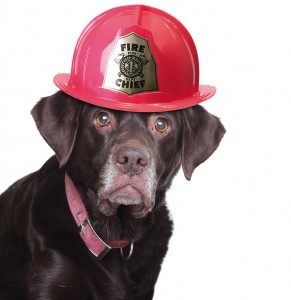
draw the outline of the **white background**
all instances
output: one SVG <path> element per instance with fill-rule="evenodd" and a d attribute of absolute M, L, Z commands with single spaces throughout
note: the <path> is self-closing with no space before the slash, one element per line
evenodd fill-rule
<path fill-rule="evenodd" d="M 248 0 L 241 1 L 213 0 L 190 1 L 186 0 L 171 1 L 140 1 L 165 10 L 180 19 L 192 34 L 199 53 L 202 84 L 217 85 L 217 95 L 203 104 L 209 111 L 219 116 L 227 129 L 227 133 L 219 148 L 212 157 L 195 171 L 191 183 L 184 180 L 182 172 L 178 175 L 168 195 L 168 202 L 175 224 L 175 230 L 156 288 L 155 299 L 240 300 L 276 300 L 291 299 L 291 239 L 290 144 L 291 60 L 291 18 L 287 0 L 268 1 Z M 132 1 L 105 1 L 89 0 L 75 1 L 1 0 L 0 7 L 0 161 L 0 192 L 4 191 L 15 180 L 39 168 L 52 153 L 37 131 L 30 115 L 30 110 L 40 97 L 54 93 L 57 89 L 52 82 L 53 75 L 60 72 L 69 72 L 74 48 L 80 33 L 90 20 L 105 10 L 115 6 L 136 3 Z"/>

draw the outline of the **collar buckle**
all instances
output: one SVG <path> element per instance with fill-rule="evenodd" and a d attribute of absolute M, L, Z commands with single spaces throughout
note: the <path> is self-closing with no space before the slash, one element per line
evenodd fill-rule
<path fill-rule="evenodd" d="M 94 230 L 88 217 L 80 224 L 79 228 L 80 230 L 80 235 L 81 237 L 84 241 L 91 253 L 99 259 L 101 260 L 111 249 L 111 246 L 110 246 L 102 240 Z"/>

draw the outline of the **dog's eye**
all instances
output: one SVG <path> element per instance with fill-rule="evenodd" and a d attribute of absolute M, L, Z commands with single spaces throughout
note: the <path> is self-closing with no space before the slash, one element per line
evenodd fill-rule
<path fill-rule="evenodd" d="M 156 130 L 162 133 L 166 132 L 168 128 L 168 124 L 167 120 L 163 118 L 160 118 L 156 121 L 155 126 Z"/>
<path fill-rule="evenodd" d="M 107 113 L 103 112 L 104 113 L 101 113 L 97 116 L 96 121 L 96 122 L 99 127 L 103 127 L 106 126 L 110 123 L 109 115 Z"/>

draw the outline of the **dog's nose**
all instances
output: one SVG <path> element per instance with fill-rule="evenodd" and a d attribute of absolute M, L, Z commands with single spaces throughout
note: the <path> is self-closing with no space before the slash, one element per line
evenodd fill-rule
<path fill-rule="evenodd" d="M 136 175 L 141 173 L 148 164 L 149 162 L 149 156 L 145 150 L 141 148 L 133 147 L 122 147 L 117 151 L 116 158 L 116 162 L 119 168 L 123 173 L 127 173 L 131 175 Z"/>

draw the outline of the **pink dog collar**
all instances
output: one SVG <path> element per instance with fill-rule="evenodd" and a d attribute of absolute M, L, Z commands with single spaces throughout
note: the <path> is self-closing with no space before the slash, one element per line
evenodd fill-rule
<path fill-rule="evenodd" d="M 122 248 L 127 247 L 130 243 L 128 240 L 113 241 L 109 241 L 106 243 L 102 240 L 94 230 L 90 222 L 88 214 L 80 195 L 70 177 L 65 173 L 65 187 L 67 199 L 71 212 L 77 224 L 80 229 L 80 235 L 87 247 L 97 258 L 101 259 L 113 248 L 120 248 L 122 256 L 123 256 Z M 130 254 L 127 258 L 131 255 L 133 244 L 131 244 Z"/>

